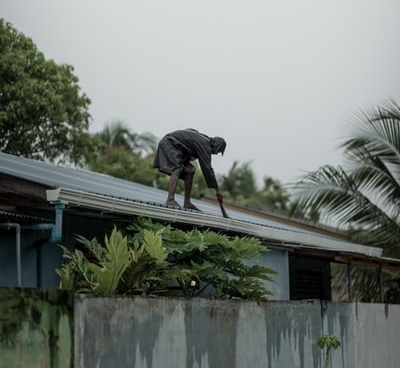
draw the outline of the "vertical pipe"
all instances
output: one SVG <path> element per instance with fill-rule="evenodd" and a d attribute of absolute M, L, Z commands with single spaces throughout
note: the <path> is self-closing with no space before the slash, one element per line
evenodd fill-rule
<path fill-rule="evenodd" d="M 22 288 L 22 274 L 21 255 L 21 228 L 19 224 L 15 224 L 16 234 L 16 247 L 17 267 L 17 271 L 18 287 Z"/>
<path fill-rule="evenodd" d="M 56 204 L 55 207 L 55 222 L 52 233 L 51 237 L 51 241 L 55 243 L 57 243 L 61 241 L 62 237 L 62 227 L 63 213 L 65 206 L 64 204 Z"/>
<path fill-rule="evenodd" d="M 348 293 L 349 301 L 353 301 L 352 281 L 351 266 L 351 260 L 349 260 L 347 264 L 347 269 L 348 287 Z"/>
<path fill-rule="evenodd" d="M 2 223 L 4 224 L 0 224 L 0 226 L 9 230 L 14 227 L 16 231 L 16 253 L 17 273 L 17 277 L 18 287 L 22 288 L 22 277 L 21 256 L 21 228 L 20 224 L 16 223 Z"/>
<path fill-rule="evenodd" d="M 377 276 L 379 289 L 380 303 L 383 303 L 384 301 L 383 283 L 382 270 L 382 265 L 380 265 L 377 269 Z"/>

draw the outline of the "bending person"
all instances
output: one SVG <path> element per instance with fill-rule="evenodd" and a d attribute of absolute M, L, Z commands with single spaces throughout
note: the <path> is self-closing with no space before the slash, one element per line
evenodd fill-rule
<path fill-rule="evenodd" d="M 190 163 L 198 158 L 199 164 L 208 187 L 215 189 L 218 200 L 222 199 L 222 195 L 218 187 L 214 171 L 211 165 L 211 160 L 212 154 L 224 153 L 226 147 L 226 143 L 224 139 L 219 137 L 212 138 L 193 129 L 186 129 L 172 132 L 163 137 L 159 143 L 153 166 L 161 172 L 170 175 L 168 194 L 166 204 L 174 206 L 180 207 L 179 203 L 175 200 L 175 194 L 179 179 L 184 180 L 184 203 L 182 207 L 199 211 L 191 202 L 191 194 L 193 183 L 196 168 Z"/>

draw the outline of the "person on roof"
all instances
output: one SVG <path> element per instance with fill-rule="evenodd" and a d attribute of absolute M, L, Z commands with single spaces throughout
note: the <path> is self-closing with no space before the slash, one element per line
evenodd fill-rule
<path fill-rule="evenodd" d="M 166 204 L 178 207 L 180 207 L 179 203 L 175 200 L 175 193 L 179 179 L 184 180 L 184 203 L 182 207 L 198 211 L 198 208 L 191 203 L 191 194 L 194 176 L 196 169 L 190 162 L 198 159 L 199 164 L 208 187 L 215 189 L 218 200 L 222 200 L 222 194 L 219 189 L 214 171 L 211 165 L 211 158 L 212 154 L 224 153 L 226 147 L 226 143 L 224 139 L 219 137 L 212 138 L 193 129 L 185 129 L 172 132 L 166 135 L 160 140 L 154 160 L 154 168 L 158 168 L 160 172 L 170 175 L 168 194 Z"/>

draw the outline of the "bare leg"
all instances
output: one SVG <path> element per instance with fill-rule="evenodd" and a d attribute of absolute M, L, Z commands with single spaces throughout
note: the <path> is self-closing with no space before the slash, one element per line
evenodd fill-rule
<path fill-rule="evenodd" d="M 166 203 L 166 204 L 178 207 L 180 207 L 179 203 L 175 201 L 175 194 L 179 179 L 179 177 L 175 175 L 171 175 L 170 177 L 168 193 L 168 197 Z"/>
<path fill-rule="evenodd" d="M 191 195 L 193 183 L 193 179 L 194 177 L 195 171 L 190 171 L 185 173 L 184 182 L 184 208 L 200 211 L 196 206 L 191 203 Z"/>

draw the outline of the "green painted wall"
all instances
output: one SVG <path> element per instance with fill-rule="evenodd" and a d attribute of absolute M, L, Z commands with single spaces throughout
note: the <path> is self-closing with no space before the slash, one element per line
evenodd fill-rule
<path fill-rule="evenodd" d="M 71 293 L 59 290 L 22 289 L 6 288 L 0 288 L 0 368 L 27 368 L 31 367 L 40 368 L 50 368 L 73 367 L 73 297 Z"/>

